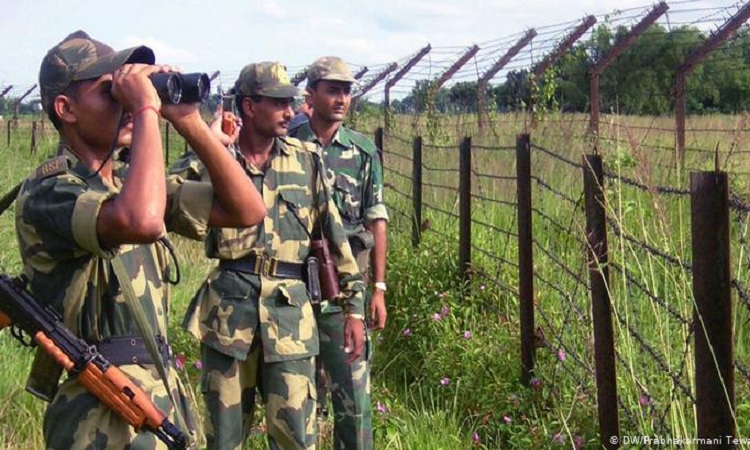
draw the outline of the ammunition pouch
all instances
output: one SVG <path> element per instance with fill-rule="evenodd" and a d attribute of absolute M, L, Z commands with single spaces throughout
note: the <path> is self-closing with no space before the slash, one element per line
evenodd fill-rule
<path fill-rule="evenodd" d="M 340 289 L 337 269 L 331 256 L 328 241 L 325 239 L 313 239 L 311 242 L 311 251 L 312 257 L 316 258 L 318 263 L 318 271 L 320 287 L 322 299 L 327 300 L 339 298 L 340 294 Z"/>
<path fill-rule="evenodd" d="M 360 272 L 365 277 L 365 281 L 368 282 L 368 272 L 370 256 L 370 250 L 375 246 L 374 234 L 368 230 L 363 230 L 353 235 L 348 238 L 353 255 L 357 263 Z"/>
<path fill-rule="evenodd" d="M 368 250 L 373 248 L 375 244 L 374 236 L 373 233 L 368 230 L 363 230 L 358 233 L 353 235 L 348 238 L 352 251 L 355 257 L 363 251 Z"/>
<path fill-rule="evenodd" d="M 62 374 L 64 369 L 55 359 L 42 348 L 37 348 L 32 365 L 31 369 L 26 381 L 25 390 L 36 397 L 46 402 L 52 402 L 57 392 Z"/>

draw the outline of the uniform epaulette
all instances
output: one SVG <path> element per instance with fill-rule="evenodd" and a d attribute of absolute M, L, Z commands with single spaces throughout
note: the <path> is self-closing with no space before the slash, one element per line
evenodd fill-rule
<path fill-rule="evenodd" d="M 371 156 L 375 155 L 377 153 L 377 149 L 372 139 L 356 131 L 347 128 L 349 135 L 350 141 L 352 142 L 365 152 Z"/>
<path fill-rule="evenodd" d="M 318 146 L 314 143 L 299 140 L 301 139 L 288 136 L 284 136 L 279 138 L 289 146 L 298 149 L 306 150 L 312 153 L 319 153 Z"/>
<path fill-rule="evenodd" d="M 290 136 L 280 136 L 279 139 L 289 146 L 300 149 L 303 148 L 302 142 L 298 139 Z"/>
<path fill-rule="evenodd" d="M 50 160 L 46 161 L 40 166 L 36 169 L 36 177 L 40 179 L 46 178 L 67 172 L 69 168 L 68 161 L 69 159 L 62 155 L 54 158 Z"/>

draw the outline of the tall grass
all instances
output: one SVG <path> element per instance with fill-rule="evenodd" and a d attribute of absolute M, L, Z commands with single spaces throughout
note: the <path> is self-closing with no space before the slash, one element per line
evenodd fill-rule
<path fill-rule="evenodd" d="M 424 199 L 434 207 L 423 210 L 423 216 L 432 225 L 430 233 L 439 234 L 442 245 L 455 246 L 458 220 L 445 212 L 456 213 L 458 174 L 447 171 L 458 167 L 458 139 L 466 134 L 474 136 L 473 142 L 498 147 L 489 158 L 487 149 L 474 149 L 472 245 L 480 251 L 474 251 L 473 272 L 503 288 L 517 286 L 516 269 L 503 260 L 517 261 L 517 242 L 477 222 L 487 222 L 502 230 L 514 230 L 515 210 L 497 202 L 514 200 L 515 185 L 481 178 L 480 174 L 514 175 L 515 155 L 501 148 L 514 147 L 514 133 L 529 131 L 533 144 L 532 171 L 537 180 L 543 180 L 557 192 L 537 184 L 533 192 L 536 311 L 539 346 L 536 373 L 542 386 L 548 387 L 563 429 L 596 434 L 596 426 L 589 418 L 563 413 L 567 404 L 595 415 L 595 387 L 593 377 L 593 342 L 585 256 L 585 219 L 582 201 L 581 168 L 551 157 L 540 149 L 546 149 L 580 166 L 582 153 L 600 152 L 612 176 L 606 178 L 607 213 L 618 230 L 610 225 L 610 294 L 614 316 L 621 426 L 623 433 L 658 435 L 684 438 L 696 436 L 693 378 L 692 321 L 693 308 L 690 241 L 689 196 L 679 193 L 657 193 L 655 185 L 686 191 L 688 170 L 713 170 L 716 164 L 731 173 L 733 195 L 747 199 L 746 117 L 709 116 L 689 119 L 688 147 L 684 170 L 675 164 L 673 118 L 607 117 L 596 150 L 586 132 L 585 115 L 555 115 L 532 127 L 524 116 L 497 116 L 495 126 L 480 134 L 471 118 L 459 115 L 443 118 L 444 131 L 427 136 L 434 129 L 422 119 L 397 121 L 386 144 L 386 180 L 393 188 L 388 202 L 404 212 L 407 228 L 411 204 L 394 190 L 410 194 L 410 180 L 398 174 L 411 174 L 409 137 L 419 134 L 425 135 L 425 178 Z M 732 227 L 733 270 L 739 282 L 746 283 L 747 250 L 742 242 L 747 233 L 747 223 L 737 219 Z M 734 310 L 737 361 L 747 361 L 747 308 L 740 304 Z M 748 424 L 747 378 L 737 375 L 737 430 L 742 437 Z M 499 304 L 510 305 L 510 321 L 517 321 L 517 303 L 514 295 L 503 290 Z M 454 145 L 453 151 L 429 145 Z M 632 186 L 632 182 L 647 186 L 645 190 Z"/>

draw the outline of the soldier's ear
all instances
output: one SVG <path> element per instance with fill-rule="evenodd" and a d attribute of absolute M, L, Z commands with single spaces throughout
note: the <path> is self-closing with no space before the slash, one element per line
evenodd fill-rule
<path fill-rule="evenodd" d="M 240 106 L 243 113 L 249 117 L 252 117 L 253 111 L 253 105 L 254 103 L 250 97 L 244 97 L 243 96 L 242 101 Z"/>
<path fill-rule="evenodd" d="M 61 94 L 56 97 L 53 102 L 53 108 L 60 121 L 64 123 L 74 123 L 76 119 L 75 109 L 76 110 L 75 100 L 65 95 Z"/>

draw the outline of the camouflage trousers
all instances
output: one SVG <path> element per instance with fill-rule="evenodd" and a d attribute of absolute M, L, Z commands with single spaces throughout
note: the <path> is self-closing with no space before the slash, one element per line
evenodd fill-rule
<path fill-rule="evenodd" d="M 334 448 L 350 450 L 373 449 L 372 417 L 370 401 L 370 369 L 369 365 L 370 343 L 369 336 L 366 336 L 365 350 L 360 358 L 350 365 L 346 360 L 348 356 L 344 351 L 344 314 L 339 307 L 328 305 L 321 310 L 316 310 L 320 343 L 320 359 L 328 376 L 328 387 L 331 393 L 334 415 Z M 318 401 L 325 404 L 325 390 L 321 388 Z M 320 379 L 317 387 L 320 388 Z"/>
<path fill-rule="evenodd" d="M 98 400 L 73 378 L 69 378 L 60 387 L 54 399 L 45 412 L 43 428 L 46 449 L 65 450 L 85 450 L 121 449 L 138 450 L 167 449 L 166 445 L 152 433 L 148 431 L 137 432 L 114 412 Z M 125 365 L 118 367 L 149 395 L 153 401 L 176 425 L 175 411 L 161 379 L 153 366 Z M 187 435 L 191 435 L 191 441 L 195 442 L 194 420 L 190 414 L 189 402 L 173 369 L 168 371 L 170 387 L 175 391 L 174 396 L 180 404 L 181 412 L 189 430 L 182 430 Z"/>
<path fill-rule="evenodd" d="M 312 357 L 300 360 L 267 363 L 263 361 L 262 346 L 257 342 L 251 349 L 245 362 L 219 352 L 208 346 L 201 344 L 203 366 L 202 371 L 201 387 L 208 412 L 205 427 L 208 449 L 240 449 L 251 428 L 255 409 L 256 389 L 261 392 L 265 405 L 268 445 L 272 450 L 315 449 L 317 439 L 315 421 L 316 394 L 314 384 L 314 361 Z"/>

